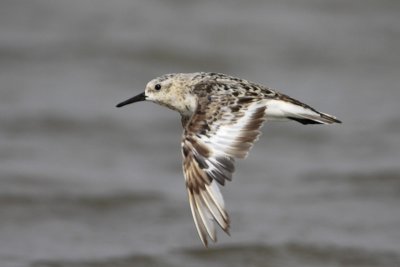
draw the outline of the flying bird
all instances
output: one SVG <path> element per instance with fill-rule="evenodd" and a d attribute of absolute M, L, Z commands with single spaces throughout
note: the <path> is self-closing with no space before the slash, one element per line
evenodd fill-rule
<path fill-rule="evenodd" d="M 286 95 L 259 84 L 242 79 L 218 73 L 195 72 L 197 73 L 179 73 L 163 75 L 148 82 L 144 92 L 118 104 L 117 108 L 133 103 L 147 100 L 174 110 L 180 113 L 183 130 L 181 145 L 183 160 L 183 171 L 191 210 L 197 231 L 203 244 L 208 246 L 208 237 L 215 243 L 217 239 L 215 224 L 217 224 L 229 235 L 230 221 L 219 186 L 224 186 L 226 181 L 231 181 L 235 166 L 235 159 L 244 159 L 253 145 L 260 135 L 260 129 L 265 121 L 283 120 L 294 121 L 303 124 L 325 124 L 342 123 L 336 117 L 320 112 L 308 105 Z"/>

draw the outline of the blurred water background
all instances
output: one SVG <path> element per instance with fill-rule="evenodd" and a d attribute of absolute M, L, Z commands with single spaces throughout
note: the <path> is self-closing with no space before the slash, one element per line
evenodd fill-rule
<path fill-rule="evenodd" d="M 72 0 L 68 1 L 33 0 L 1 0 L 0 5 L 0 267 L 29 266 L 89 266 L 93 267 L 124 266 L 400 266 L 400 1 L 301 0 L 241 1 Z M 301 100 L 322 111 L 338 116 L 345 123 L 332 126 L 305 126 L 295 123 L 268 123 L 264 128 L 264 134 L 246 161 L 238 162 L 234 181 L 223 190 L 232 221 L 231 238 L 219 232 L 219 243 L 208 249 L 203 248 L 195 230 L 187 200 L 182 171 L 180 146 L 181 126 L 178 114 L 150 103 L 142 103 L 116 110 L 115 104 L 142 91 L 148 80 L 167 72 L 212 71 L 226 73 L 268 85 Z"/>

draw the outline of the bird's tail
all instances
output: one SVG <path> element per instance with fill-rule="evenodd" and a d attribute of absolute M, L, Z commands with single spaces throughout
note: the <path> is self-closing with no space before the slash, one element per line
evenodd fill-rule
<path fill-rule="evenodd" d="M 288 117 L 288 119 L 296 121 L 302 124 L 327 124 L 340 123 L 342 122 L 335 117 L 331 115 L 325 113 L 317 112 L 316 115 L 297 115 L 297 117 Z"/>
<path fill-rule="evenodd" d="M 267 119 L 274 120 L 291 120 L 296 121 L 303 124 L 327 124 L 340 123 L 342 122 L 332 115 L 320 112 L 309 106 L 297 100 L 285 96 L 285 99 L 278 99 L 268 100 L 267 105 L 266 113 Z"/>

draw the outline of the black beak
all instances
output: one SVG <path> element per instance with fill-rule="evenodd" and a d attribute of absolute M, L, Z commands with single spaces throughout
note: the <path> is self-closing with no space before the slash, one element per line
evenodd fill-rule
<path fill-rule="evenodd" d="M 140 94 L 131 98 L 120 103 L 115 106 L 119 108 L 124 106 L 130 104 L 137 102 L 146 100 L 146 96 L 144 91 L 143 93 Z"/>

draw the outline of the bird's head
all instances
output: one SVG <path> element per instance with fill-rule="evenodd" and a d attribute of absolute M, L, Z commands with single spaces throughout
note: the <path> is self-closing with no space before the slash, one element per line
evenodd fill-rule
<path fill-rule="evenodd" d="M 151 101 L 160 105 L 165 106 L 186 116 L 192 114 L 196 108 L 197 104 L 196 97 L 192 94 L 193 78 L 193 74 L 180 74 L 167 74 L 154 79 L 147 83 L 146 87 L 144 92 L 118 104 L 117 107 L 121 107 L 133 103 L 146 100 Z"/>

